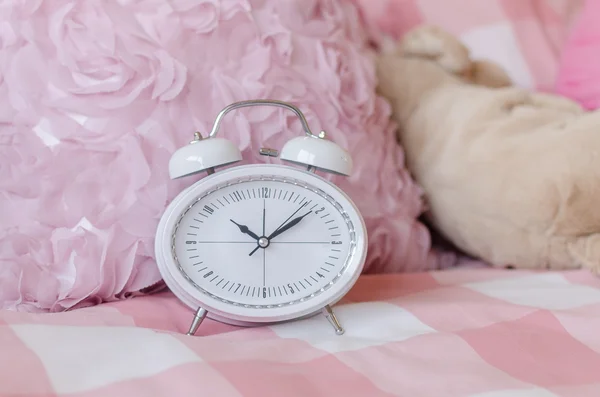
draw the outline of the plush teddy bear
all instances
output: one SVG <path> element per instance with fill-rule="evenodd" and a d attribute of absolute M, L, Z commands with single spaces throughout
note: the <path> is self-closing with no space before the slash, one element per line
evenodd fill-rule
<path fill-rule="evenodd" d="M 470 60 L 468 49 L 453 36 L 437 27 L 421 26 L 408 33 L 390 50 L 384 50 L 377 57 L 379 92 L 391 102 L 394 120 L 399 124 L 399 141 L 406 153 L 407 166 L 424 190 L 429 210 L 426 215 L 433 228 L 464 252 L 494 265 L 519 268 L 560 269 L 585 267 L 600 270 L 600 112 L 586 112 L 577 103 L 559 96 L 533 92 L 513 86 L 502 68 L 490 62 Z"/>

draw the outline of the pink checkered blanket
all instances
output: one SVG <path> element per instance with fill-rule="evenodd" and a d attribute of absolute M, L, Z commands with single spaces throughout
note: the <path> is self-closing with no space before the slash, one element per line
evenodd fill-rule
<path fill-rule="evenodd" d="M 296 397 L 366 396 L 505 397 L 600 396 L 600 278 L 585 271 L 557 272 L 532 272 L 483 269 L 460 269 L 448 271 L 413 274 L 363 276 L 353 290 L 335 309 L 347 332 L 342 336 L 335 335 L 325 318 L 318 316 L 301 321 L 266 327 L 238 328 L 206 320 L 195 337 L 184 335 L 193 314 L 168 293 L 55 314 L 0 312 L 0 396 L 60 396 L 144 396 L 178 397 L 189 396 L 275 396 Z"/>

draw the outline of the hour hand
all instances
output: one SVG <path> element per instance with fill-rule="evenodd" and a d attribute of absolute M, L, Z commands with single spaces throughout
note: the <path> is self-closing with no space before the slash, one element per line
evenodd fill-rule
<path fill-rule="evenodd" d="M 249 229 L 246 225 L 242 225 L 237 223 L 231 219 L 229 220 L 237 226 L 238 226 L 239 230 L 243 233 L 248 235 L 256 240 L 258 240 L 261 238 Z"/>

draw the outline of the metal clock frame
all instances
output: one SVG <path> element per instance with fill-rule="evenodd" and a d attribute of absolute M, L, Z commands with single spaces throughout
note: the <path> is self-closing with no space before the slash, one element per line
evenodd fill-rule
<path fill-rule="evenodd" d="M 250 100 L 230 104 L 219 113 L 206 140 L 197 131 L 193 141 L 173 154 L 169 163 L 170 178 L 178 178 L 204 171 L 208 175 L 182 191 L 169 205 L 160 220 L 155 240 L 156 260 L 165 283 L 181 301 L 192 308 L 197 309 L 191 326 L 187 334 L 193 335 L 206 316 L 225 323 L 248 326 L 295 320 L 315 315 L 322 310 L 338 335 L 344 334 L 344 330 L 330 307 L 341 299 L 355 283 L 362 271 L 367 251 L 367 233 L 364 221 L 357 207 L 341 189 L 315 173 L 319 169 L 327 172 L 346 176 L 350 174 L 352 166 L 351 158 L 344 150 L 325 138 L 324 130 L 317 135 L 312 133 L 302 112 L 292 104 L 275 100 Z M 227 300 L 210 293 L 194 283 L 181 267 L 174 250 L 174 240 L 177 228 L 183 217 L 197 201 L 223 187 L 251 180 L 270 180 L 298 185 L 311 190 L 331 203 L 343 216 L 349 229 L 351 246 L 342 269 L 326 288 L 297 300 L 292 304 L 297 306 L 316 299 L 323 307 L 313 306 L 310 310 L 304 309 L 284 315 L 260 317 L 235 313 L 236 310 L 280 310 L 291 305 L 246 305 Z M 214 168 L 234 163 L 241 160 L 241 152 L 229 141 L 215 137 L 225 115 L 235 109 L 260 105 L 281 107 L 292 111 L 300 120 L 305 137 L 292 139 L 282 148 L 281 158 L 289 162 L 307 166 L 306 170 L 285 165 L 263 164 L 241 165 L 216 173 Z M 220 310 L 186 290 L 185 282 L 209 300 L 231 306 L 231 310 Z M 259 154 L 277 157 L 277 150 L 262 147 Z M 254 173 L 262 175 L 257 177 L 236 177 L 235 173 Z M 326 190 L 340 196 L 347 205 L 347 209 Z M 296 174 L 299 178 L 286 178 L 285 174 Z M 306 158 L 307 151 L 312 154 L 312 161 Z M 321 303 L 324 295 L 328 297 Z M 224 180 L 215 184 L 215 180 Z M 173 267 L 177 272 L 172 274 Z M 182 203 L 187 205 L 181 209 Z"/>

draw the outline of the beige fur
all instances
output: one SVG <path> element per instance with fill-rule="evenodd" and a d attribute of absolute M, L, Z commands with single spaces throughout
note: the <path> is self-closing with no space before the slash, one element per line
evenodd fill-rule
<path fill-rule="evenodd" d="M 380 93 L 391 102 L 394 119 L 400 124 L 399 139 L 406 152 L 407 165 L 424 190 L 429 210 L 427 215 L 435 228 L 459 248 L 494 265 L 527 268 L 578 268 L 582 265 L 595 270 L 600 269 L 600 112 L 585 112 L 576 103 L 561 97 L 531 92 L 513 86 L 501 67 L 486 61 L 472 61 L 466 48 L 452 36 L 436 27 L 422 26 L 407 34 L 395 49 L 379 55 L 377 67 Z"/>

